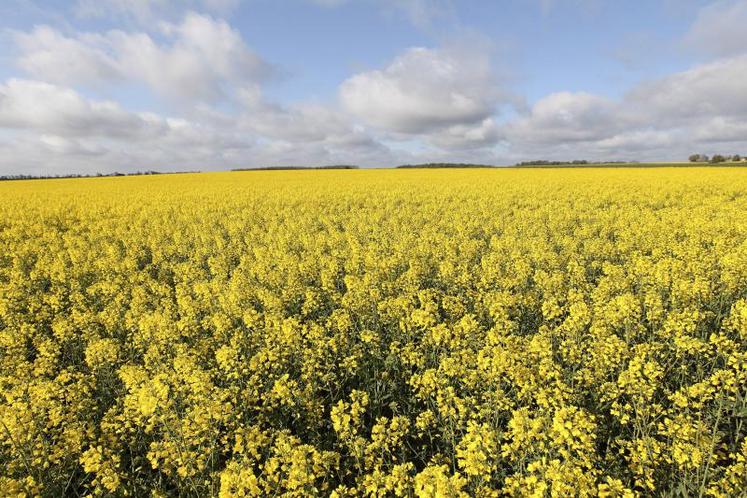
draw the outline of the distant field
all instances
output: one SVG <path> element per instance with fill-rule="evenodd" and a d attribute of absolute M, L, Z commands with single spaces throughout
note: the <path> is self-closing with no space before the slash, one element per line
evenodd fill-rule
<path fill-rule="evenodd" d="M 214 496 L 579 496 L 690 495 L 739 496 L 747 481 L 747 169 L 708 167 L 638 169 L 637 165 L 575 169 L 525 169 L 266 171 L 2 182 L 0 190 L 0 491 L 15 495 Z"/>
<path fill-rule="evenodd" d="M 519 168 L 650 168 L 673 167 L 701 168 L 724 167 L 747 167 L 747 161 L 740 161 L 738 162 L 727 162 L 714 164 L 706 163 L 678 162 L 665 162 L 643 163 L 638 162 L 630 163 L 600 163 L 578 164 L 550 165 L 517 165 L 512 167 Z"/>
<path fill-rule="evenodd" d="M 738 167 L 747 167 L 747 161 L 729 162 L 715 164 L 705 163 L 679 162 L 635 163 L 601 163 L 538 165 L 531 164 L 501 165 L 450 163 L 434 163 L 410 165 L 402 165 L 367 169 L 511 169 L 515 168 L 522 169 L 530 168 L 535 169 L 562 169 L 585 168 L 674 168 L 685 167 L 689 168 Z M 43 179 L 94 178 L 133 176 L 152 176 L 166 174 L 187 174 L 200 173 L 196 171 L 170 172 L 147 171 L 123 174 L 119 173 L 84 175 L 79 174 L 56 176 L 38 176 L 20 175 L 0 176 L 0 181 L 14 181 Z M 229 171 L 240 172 L 285 171 L 347 170 L 366 169 L 353 165 L 332 165 L 328 166 L 273 166 L 250 168 L 237 168 Z"/>

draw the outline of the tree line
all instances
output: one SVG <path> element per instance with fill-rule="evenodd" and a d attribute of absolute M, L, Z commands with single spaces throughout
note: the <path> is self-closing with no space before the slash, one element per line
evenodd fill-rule
<path fill-rule="evenodd" d="M 409 164 L 399 165 L 395 167 L 398 169 L 421 168 L 492 168 L 496 166 L 481 164 L 457 163 L 423 163 L 421 164 Z"/>
<path fill-rule="evenodd" d="M 711 157 L 705 154 L 693 154 L 689 156 L 689 161 L 693 163 L 713 163 L 736 162 L 742 162 L 743 160 L 747 160 L 747 157 L 737 154 L 730 156 L 726 155 L 716 154 Z"/>
<path fill-rule="evenodd" d="M 21 180 L 55 179 L 80 178 L 108 177 L 133 176 L 169 174 L 188 173 L 186 172 L 178 172 L 166 173 L 155 171 L 136 171 L 138 172 L 123 173 L 119 172 L 87 174 L 70 174 L 48 175 L 28 175 L 24 174 L 8 175 L 0 175 L 0 181 Z"/>

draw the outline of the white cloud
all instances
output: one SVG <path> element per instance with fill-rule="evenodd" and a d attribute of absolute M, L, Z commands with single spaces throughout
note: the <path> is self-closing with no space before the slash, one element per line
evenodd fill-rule
<path fill-rule="evenodd" d="M 713 2 L 701 9 L 685 38 L 685 44 L 696 51 L 716 56 L 726 56 L 738 54 L 743 54 L 747 52 L 747 0 L 722 0 Z"/>
<path fill-rule="evenodd" d="M 73 90 L 38 81 L 12 79 L 0 86 L 0 128 L 13 131 L 13 136 L 3 142 L 1 149 L 14 152 L 0 160 L 0 173 L 17 173 L 18 165 L 35 159 L 34 169 L 39 173 L 62 172 L 62 168 L 68 168 L 68 172 L 87 172 L 142 169 L 158 167 L 169 169 L 183 169 L 199 160 L 209 159 L 208 167 L 219 167 L 226 164 L 225 158 L 236 151 L 252 148 L 255 138 L 241 135 L 230 129 L 220 129 L 181 119 L 167 118 L 151 113 L 135 113 L 127 111 L 115 102 L 88 100 Z"/>
<path fill-rule="evenodd" d="M 273 70 L 243 42 L 241 35 L 224 21 L 189 12 L 179 24 L 160 23 L 160 33 L 166 40 L 160 43 L 146 32 L 110 31 L 104 34 L 80 33 L 69 37 L 47 26 L 41 26 L 28 33 L 18 31 L 14 36 L 19 52 L 18 65 L 36 79 L 67 85 L 94 85 L 116 81 L 144 82 L 162 97 L 192 101 L 214 102 L 226 97 L 235 85 L 241 85 L 266 79 Z"/>
<path fill-rule="evenodd" d="M 302 101 L 292 103 L 272 102 L 265 95 L 273 68 L 245 43 L 239 31 L 223 20 L 190 12 L 175 22 L 155 22 L 161 9 L 173 8 L 173 2 L 105 0 L 130 16 L 150 19 L 135 30 L 80 33 L 41 25 L 27 32 L 13 32 L 19 67 L 28 76 L 0 82 L 0 174 L 25 172 L 39 174 L 106 171 L 212 169 L 266 165 L 354 163 L 364 165 L 389 165 L 407 162 L 456 161 L 492 163 L 533 158 L 564 159 L 678 159 L 692 152 L 746 153 L 747 147 L 747 93 L 743 89 L 747 66 L 747 54 L 739 53 L 736 29 L 728 28 L 727 35 L 709 40 L 696 27 L 716 11 L 703 10 L 690 35 L 699 40 L 708 53 L 722 58 L 658 79 L 639 83 L 618 99 L 582 92 L 554 92 L 523 108 L 498 77 L 488 48 L 477 39 L 435 48 L 410 48 L 382 67 L 356 73 L 339 84 L 337 104 Z M 385 0 L 379 5 L 425 23 L 451 4 L 447 1 Z M 169 102 L 169 115 L 134 111 L 110 97 L 140 91 L 146 85 L 158 103 Z M 717 2 L 721 12 L 739 18 L 744 2 Z M 178 5 L 204 8 L 206 0 L 185 0 Z M 334 6 L 344 0 L 310 0 Z M 144 106 L 148 98 L 137 99 Z"/>
<path fill-rule="evenodd" d="M 163 127 L 163 123 L 148 114 L 136 114 L 125 111 L 117 103 L 109 101 L 88 101 L 72 90 L 37 81 L 12 79 L 0 86 L 0 127 L 15 129 L 30 129 L 57 136 L 75 137 L 84 136 L 112 136 L 125 138 L 146 137 Z"/>
<path fill-rule="evenodd" d="M 591 94 L 562 92 L 549 95 L 535 103 L 528 113 L 501 126 L 498 132 L 506 137 L 513 153 L 523 157 L 574 158 L 622 159 L 627 158 L 651 159 L 655 160 L 685 158 L 689 151 L 719 151 L 726 143 L 735 146 L 747 146 L 747 95 L 744 91 L 743 81 L 747 71 L 747 56 L 737 56 L 702 65 L 652 81 L 646 81 L 634 87 L 618 101 Z"/>
<path fill-rule="evenodd" d="M 82 82 L 94 82 L 98 83 L 117 80 L 122 78 L 121 70 L 116 60 L 105 49 L 109 43 L 105 36 L 94 34 L 82 34 L 75 38 L 66 37 L 56 30 L 48 26 L 38 26 L 30 32 L 16 32 L 13 37 L 20 54 L 17 62 L 21 69 L 33 76 L 55 83 L 67 84 Z"/>
<path fill-rule="evenodd" d="M 179 25 L 162 24 L 163 33 L 175 40 L 168 46 L 160 46 L 145 34 L 130 35 L 119 33 L 111 35 L 125 73 L 141 78 L 163 95 L 179 95 L 184 98 L 211 101 L 219 100 L 227 91 L 225 84 L 231 85 L 260 80 L 267 76 L 270 69 L 254 52 L 245 45 L 239 32 L 233 29 L 224 21 L 219 21 L 190 12 Z"/>
<path fill-rule="evenodd" d="M 316 104 L 299 104 L 291 106 L 284 106 L 264 102 L 247 108 L 240 118 L 242 126 L 255 133 L 272 138 L 295 142 L 305 142 L 324 141 L 331 137 L 345 135 L 353 133 L 353 127 L 348 119 L 339 113 L 325 106 Z"/>
<path fill-rule="evenodd" d="M 489 148 L 495 145 L 504 138 L 498 126 L 493 118 L 486 118 L 478 123 L 465 125 L 461 124 L 455 125 L 431 134 L 427 139 L 432 144 L 445 151 L 461 152 L 467 150 Z"/>
<path fill-rule="evenodd" d="M 718 60 L 711 63 L 699 65 L 687 70 L 650 82 L 643 83 L 630 91 L 626 98 L 626 102 L 656 123 L 676 124 L 685 119 L 699 119 L 722 115 L 747 117 L 747 93 L 745 89 L 745 77 L 747 77 L 747 55 Z"/>
<path fill-rule="evenodd" d="M 315 103 L 302 103 L 290 105 L 284 105 L 268 102 L 256 86 L 240 90 L 239 95 L 240 111 L 237 117 L 223 116 L 221 120 L 242 131 L 276 142 L 276 147 L 291 153 L 295 147 L 297 155 L 306 150 L 311 161 L 314 155 L 327 157 L 329 162 L 361 162 L 365 164 L 378 164 L 392 157 L 389 150 L 365 129 L 352 123 L 349 116 L 329 106 Z M 295 162 L 304 162 L 299 158 Z"/>
<path fill-rule="evenodd" d="M 716 144 L 723 142 L 740 142 L 744 143 L 747 136 L 747 117 L 736 118 L 720 116 L 717 116 L 710 119 L 704 120 L 693 127 L 691 139 L 698 142 Z"/>
<path fill-rule="evenodd" d="M 680 130 L 632 129 L 600 140 L 592 145 L 601 150 L 608 150 L 613 153 L 627 154 L 634 152 L 649 150 L 661 150 L 676 145 L 680 137 Z"/>
<path fill-rule="evenodd" d="M 368 165 L 391 164 L 393 157 L 389 149 L 363 130 L 351 124 L 339 113 L 321 106 L 311 105 L 288 107 L 266 103 L 261 97 L 250 101 L 235 114 L 223 114 L 209 108 L 195 110 L 191 119 L 165 117 L 152 113 L 137 113 L 128 111 L 115 102 L 88 99 L 71 89 L 40 81 L 12 79 L 0 85 L 0 174 L 31 173 L 35 174 L 86 173 L 154 169 L 163 171 L 224 168 L 284 164 L 314 164 L 353 163 Z"/>
<path fill-rule="evenodd" d="M 359 73 L 344 81 L 340 88 L 341 102 L 346 109 L 369 124 L 390 131 L 411 134 L 423 133 L 446 127 L 479 123 L 492 115 L 498 102 L 499 93 L 492 74 L 488 57 L 479 54 L 459 52 L 446 49 L 412 48 L 396 58 L 386 68 Z"/>
<path fill-rule="evenodd" d="M 511 122 L 505 128 L 505 132 L 513 143 L 544 144 L 590 141 L 604 138 L 622 126 L 621 119 L 616 104 L 602 97 L 586 93 L 559 92 L 547 96 L 536 102 L 527 115 Z"/>

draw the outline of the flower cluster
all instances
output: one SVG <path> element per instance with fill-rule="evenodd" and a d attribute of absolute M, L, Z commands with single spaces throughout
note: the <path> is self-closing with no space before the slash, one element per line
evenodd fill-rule
<path fill-rule="evenodd" d="M 226 173 L 0 183 L 0 492 L 15 496 L 318 496 L 349 497 L 584 496 L 627 497 L 646 495 L 737 496 L 747 488 L 747 172 L 737 169 L 683 169 L 302 171 Z"/>

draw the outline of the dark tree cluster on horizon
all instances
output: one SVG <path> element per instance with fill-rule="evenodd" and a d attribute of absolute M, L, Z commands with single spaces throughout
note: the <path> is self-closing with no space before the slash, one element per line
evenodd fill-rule
<path fill-rule="evenodd" d="M 235 168 L 230 171 L 271 171 L 294 170 L 312 170 L 345 169 L 345 170 L 352 169 L 359 169 L 359 166 L 355 165 L 335 165 L 313 166 L 300 166 L 288 165 L 286 166 L 267 166 L 251 168 Z"/>
<path fill-rule="evenodd" d="M 527 166 L 573 166 L 596 165 L 608 165 L 631 164 L 638 164 L 638 161 L 591 161 L 583 159 L 585 160 L 558 161 L 560 160 L 531 160 L 517 163 L 514 165 L 520 167 Z"/>
<path fill-rule="evenodd" d="M 689 161 L 693 163 L 711 163 L 713 164 L 727 162 L 742 162 L 743 160 L 747 160 L 747 157 L 737 154 L 730 156 L 725 156 L 720 154 L 716 154 L 709 158 L 709 156 L 705 154 L 693 154 L 689 156 Z"/>
<path fill-rule="evenodd" d="M 83 174 L 71 174 L 49 175 L 27 175 L 23 174 L 11 175 L 0 175 L 0 181 L 17 180 L 53 179 L 80 178 L 112 177 L 129 176 L 157 175 L 166 174 L 188 173 L 186 172 L 182 172 L 164 173 L 150 170 L 148 171 L 140 171 L 128 173 L 115 172 L 109 173 Z"/>
<path fill-rule="evenodd" d="M 557 161 L 545 160 L 530 160 L 517 163 L 516 162 L 516 166 L 533 166 L 556 165 L 582 165 L 589 164 L 588 160 Z"/>
<path fill-rule="evenodd" d="M 496 166 L 490 165 L 481 164 L 459 163 L 423 163 L 421 164 L 408 164 L 400 165 L 396 166 L 397 169 L 424 168 L 492 168 Z"/>

